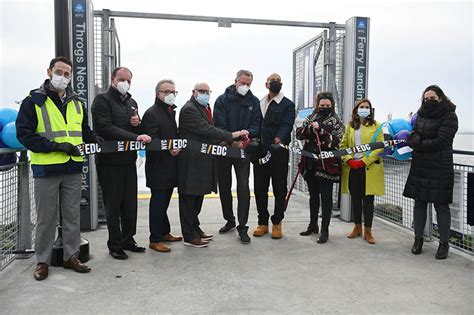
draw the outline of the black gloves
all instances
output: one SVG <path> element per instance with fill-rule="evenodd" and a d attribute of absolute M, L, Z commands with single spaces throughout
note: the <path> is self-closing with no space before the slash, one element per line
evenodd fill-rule
<path fill-rule="evenodd" d="M 419 146 L 421 141 L 421 137 L 419 133 L 417 132 L 411 132 L 407 139 L 407 143 L 411 148 L 415 148 Z"/>
<path fill-rule="evenodd" d="M 66 142 L 62 143 L 58 143 L 54 142 L 54 150 L 56 151 L 63 152 L 69 155 L 75 156 L 79 156 L 81 155 L 78 149 L 73 144 Z"/>
<path fill-rule="evenodd" d="M 102 144 L 104 140 L 105 139 L 99 136 L 95 136 L 95 143 L 96 143 L 100 145 L 102 145 Z"/>

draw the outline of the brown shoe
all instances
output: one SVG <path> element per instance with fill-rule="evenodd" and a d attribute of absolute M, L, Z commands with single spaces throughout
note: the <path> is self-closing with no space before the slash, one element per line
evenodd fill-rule
<path fill-rule="evenodd" d="M 375 244 L 375 240 L 372 235 L 371 232 L 371 228 L 365 227 L 364 230 L 364 240 L 365 240 L 370 244 Z"/>
<path fill-rule="evenodd" d="M 166 244 L 162 242 L 157 242 L 159 243 L 150 243 L 148 247 L 156 251 L 161 252 L 169 252 L 172 250 Z"/>
<path fill-rule="evenodd" d="M 282 223 L 281 222 L 278 224 L 274 224 L 272 228 L 272 236 L 270 236 L 274 239 L 278 239 L 282 238 L 282 226 L 281 228 Z"/>
<path fill-rule="evenodd" d="M 184 245 L 189 246 L 195 247 L 199 248 L 206 247 L 210 244 L 209 243 L 204 241 L 200 238 L 197 238 L 190 241 L 184 241 Z"/>
<path fill-rule="evenodd" d="M 199 237 L 200 235 L 201 240 L 207 242 L 212 240 L 213 236 L 214 235 L 208 234 L 204 233 L 206 232 L 201 231 L 199 233 L 198 231 Z"/>
<path fill-rule="evenodd" d="M 347 235 L 348 238 L 355 238 L 359 236 L 362 236 L 362 225 L 360 224 L 355 224 L 353 229 L 352 232 Z"/>
<path fill-rule="evenodd" d="M 263 235 L 268 233 L 269 229 L 268 230 L 268 225 L 258 225 L 256 229 L 254 230 L 253 235 L 253 236 L 258 237 L 263 236 Z"/>
<path fill-rule="evenodd" d="M 36 266 L 36 268 L 34 274 L 34 279 L 38 281 L 40 281 L 46 279 L 48 276 L 48 264 L 42 263 L 38 263 Z"/>
<path fill-rule="evenodd" d="M 91 268 L 86 265 L 81 263 L 77 257 L 73 256 L 71 256 L 68 261 L 63 264 L 63 267 L 66 269 L 72 269 L 76 272 L 81 273 L 87 273 L 91 271 Z"/>
<path fill-rule="evenodd" d="M 174 242 L 181 241 L 182 239 L 182 237 L 178 236 L 174 236 L 170 234 L 166 234 L 168 235 L 163 236 L 163 241 L 168 242 Z"/>

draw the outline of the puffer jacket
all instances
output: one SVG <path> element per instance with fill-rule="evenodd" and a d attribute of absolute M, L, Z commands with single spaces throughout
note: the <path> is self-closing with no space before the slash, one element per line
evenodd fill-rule
<path fill-rule="evenodd" d="M 403 194 L 406 197 L 427 202 L 446 204 L 452 203 L 454 179 L 453 160 L 453 140 L 458 128 L 458 119 L 454 109 L 441 105 L 433 111 L 419 111 L 417 120 L 413 131 L 419 134 L 421 141 L 413 147 L 412 160 L 409 174 Z"/>

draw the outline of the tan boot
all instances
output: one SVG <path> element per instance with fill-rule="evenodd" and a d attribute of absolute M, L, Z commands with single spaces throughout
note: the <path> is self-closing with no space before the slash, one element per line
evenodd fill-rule
<path fill-rule="evenodd" d="M 351 233 L 346 236 L 349 238 L 355 238 L 359 236 L 362 236 L 362 225 L 360 224 L 355 224 L 353 229 Z"/>
<path fill-rule="evenodd" d="M 253 236 L 258 237 L 263 236 L 263 235 L 268 233 L 268 225 L 258 225 L 256 229 L 254 230 L 253 235 Z"/>
<path fill-rule="evenodd" d="M 278 224 L 274 224 L 272 228 L 272 236 L 270 236 L 274 239 L 278 239 L 282 238 L 282 226 L 281 228 L 282 223 L 281 222 Z"/>
<path fill-rule="evenodd" d="M 364 230 L 364 239 L 370 244 L 375 244 L 375 241 L 371 233 L 371 228 L 365 227 Z"/>

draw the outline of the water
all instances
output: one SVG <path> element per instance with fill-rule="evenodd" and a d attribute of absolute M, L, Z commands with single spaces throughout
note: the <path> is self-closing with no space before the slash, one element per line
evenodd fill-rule
<path fill-rule="evenodd" d="M 474 152 L 474 134 L 457 134 L 454 139 L 454 143 L 453 147 L 455 150 L 459 150 L 468 151 Z M 469 165 L 474 165 L 474 156 L 460 155 L 455 154 L 457 155 L 454 155 L 454 159 L 455 163 Z"/>

